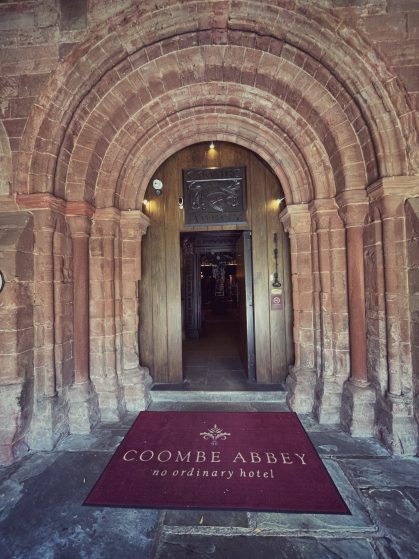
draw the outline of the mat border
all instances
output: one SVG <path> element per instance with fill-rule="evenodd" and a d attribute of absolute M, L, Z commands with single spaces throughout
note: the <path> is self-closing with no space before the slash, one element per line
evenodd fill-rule
<path fill-rule="evenodd" d="M 111 456 L 99 477 L 83 501 L 82 506 L 101 508 L 132 509 L 155 510 L 165 511 L 166 510 L 185 510 L 208 511 L 250 512 L 296 514 L 310 514 L 346 516 L 352 516 L 351 512 L 317 450 L 312 442 L 297 413 L 292 411 L 280 412 L 269 411 L 263 412 L 253 412 L 233 411 L 229 412 L 207 411 L 157 411 L 141 410 L 138 415 Z M 311 446 L 321 463 L 332 485 L 335 489 L 346 509 L 346 512 L 312 511 L 299 511 L 282 509 L 244 508 L 209 507 L 185 506 L 167 506 L 163 508 L 159 506 L 131 505 L 99 504 L 85 503 L 89 496 L 94 490 L 104 475 L 106 470 L 117 452 L 124 441 L 139 420 L 142 414 L 161 414 L 164 413 L 200 414 L 204 413 L 213 414 L 227 413 L 232 414 L 240 413 L 257 414 L 286 414 L 295 416 L 299 423 Z"/>

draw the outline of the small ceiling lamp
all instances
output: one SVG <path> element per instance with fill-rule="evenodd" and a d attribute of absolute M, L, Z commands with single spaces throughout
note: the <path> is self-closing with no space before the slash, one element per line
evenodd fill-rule
<path fill-rule="evenodd" d="M 154 179 L 152 185 L 154 189 L 157 196 L 159 196 L 162 194 L 163 184 L 161 180 L 159 179 Z"/>

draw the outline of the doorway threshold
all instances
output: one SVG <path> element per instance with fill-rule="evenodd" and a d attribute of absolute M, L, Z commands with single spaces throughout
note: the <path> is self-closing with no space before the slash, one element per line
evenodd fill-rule
<path fill-rule="evenodd" d="M 221 388 L 192 386 L 185 383 L 180 384 L 155 384 L 150 391 L 150 395 L 153 402 L 169 402 L 175 400 L 181 402 L 263 402 L 286 403 L 286 391 L 283 384 L 255 385 L 226 390 Z"/>

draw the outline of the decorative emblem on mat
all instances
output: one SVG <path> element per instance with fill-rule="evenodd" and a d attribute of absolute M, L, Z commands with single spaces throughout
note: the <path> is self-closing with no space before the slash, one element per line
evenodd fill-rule
<path fill-rule="evenodd" d="M 200 433 L 200 437 L 201 436 L 206 440 L 211 440 L 211 444 L 214 445 L 218 445 L 218 440 L 226 440 L 227 436 L 230 436 L 230 433 L 225 432 L 219 427 L 215 424 L 214 427 L 213 427 L 206 432 Z"/>

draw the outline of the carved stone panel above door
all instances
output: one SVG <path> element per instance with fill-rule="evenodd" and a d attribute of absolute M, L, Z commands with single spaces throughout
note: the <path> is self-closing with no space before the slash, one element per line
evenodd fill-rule
<path fill-rule="evenodd" d="M 184 206 L 185 210 L 185 225 L 212 225 L 246 223 L 246 173 L 245 167 L 234 167 L 191 169 L 183 169 Z"/>

